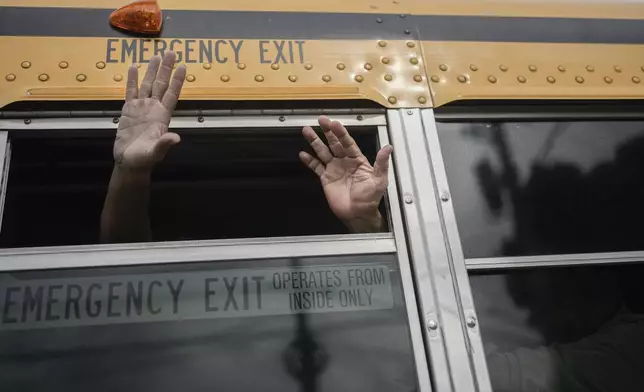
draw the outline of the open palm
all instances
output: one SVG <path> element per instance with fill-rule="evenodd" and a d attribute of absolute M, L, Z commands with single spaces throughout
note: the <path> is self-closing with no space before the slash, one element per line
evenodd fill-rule
<path fill-rule="evenodd" d="M 130 169 L 149 169 L 164 158 L 170 147 L 180 142 L 180 138 L 177 134 L 168 132 L 168 127 L 182 87 L 186 72 L 183 66 L 179 67 L 171 81 L 172 70 L 176 57 L 174 53 L 167 53 L 162 61 L 158 56 L 153 57 L 140 88 L 138 86 L 138 69 L 134 66 L 129 69 L 126 97 L 126 101 L 121 117 L 114 147 L 114 157 L 117 164 Z"/>
<path fill-rule="evenodd" d="M 312 128 L 306 126 L 303 130 L 303 134 L 315 152 L 316 157 L 304 152 L 300 152 L 300 160 L 319 176 L 326 197 L 331 209 L 338 218 L 346 222 L 362 219 L 368 219 L 378 216 L 378 207 L 387 188 L 388 182 L 388 176 L 389 158 L 393 150 L 391 146 L 386 146 L 379 151 L 374 166 L 370 164 L 344 126 L 336 121 L 331 121 L 325 116 L 319 118 L 319 123 L 328 142 L 328 146 L 320 139 Z"/>

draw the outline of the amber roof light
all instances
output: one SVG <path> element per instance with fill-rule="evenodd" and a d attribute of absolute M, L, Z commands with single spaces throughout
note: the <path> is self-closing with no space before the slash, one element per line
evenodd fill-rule
<path fill-rule="evenodd" d="M 154 35 L 159 35 L 161 31 L 163 19 L 161 9 L 156 0 L 139 0 L 118 9 L 111 14 L 109 20 L 111 25 L 119 29 L 139 34 Z"/>

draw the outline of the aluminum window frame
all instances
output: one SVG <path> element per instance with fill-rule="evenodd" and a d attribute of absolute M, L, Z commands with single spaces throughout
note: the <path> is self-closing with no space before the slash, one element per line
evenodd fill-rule
<path fill-rule="evenodd" d="M 295 257 L 335 256 L 379 254 L 394 254 L 398 262 L 418 385 L 420 392 L 432 392 L 433 386 L 423 342 L 423 337 L 415 292 L 415 284 L 405 238 L 405 228 L 400 210 L 400 201 L 394 174 L 396 169 L 390 165 L 390 183 L 387 189 L 387 198 L 390 210 L 390 233 L 311 236 L 247 239 L 187 241 L 121 244 L 0 249 L 0 272 L 78 268 L 108 267 L 178 263 L 188 263 L 202 261 L 234 261 Z M 310 126 L 317 126 L 317 114 L 313 115 L 300 114 L 291 116 L 263 115 L 243 116 L 175 117 L 170 125 L 170 129 L 179 128 L 189 130 L 199 129 L 244 128 L 280 128 Z M 29 121 L 20 119 L 0 119 L 0 135 L 10 132 L 60 130 L 70 131 L 81 130 L 116 130 L 119 124 L 114 118 L 102 117 L 80 117 L 76 118 L 37 118 Z M 341 122 L 348 127 L 375 127 L 380 145 L 389 144 L 389 130 L 386 114 L 368 114 L 334 115 L 333 119 Z M 3 202 L 0 206 L 0 213 L 4 206 Z"/>

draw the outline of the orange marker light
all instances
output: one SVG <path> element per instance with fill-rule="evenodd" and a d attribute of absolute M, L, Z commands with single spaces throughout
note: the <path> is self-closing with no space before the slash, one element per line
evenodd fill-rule
<path fill-rule="evenodd" d="M 145 34 L 156 35 L 160 34 L 163 20 L 161 9 L 155 0 L 139 0 L 118 9 L 110 15 L 110 24 L 115 27 L 124 30 L 140 34 Z"/>

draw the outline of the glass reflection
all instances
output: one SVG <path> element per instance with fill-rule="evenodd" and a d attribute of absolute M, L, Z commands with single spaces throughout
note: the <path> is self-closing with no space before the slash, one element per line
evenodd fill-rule
<path fill-rule="evenodd" d="M 644 250 L 644 205 L 641 201 L 644 196 L 644 128 L 640 122 L 619 122 L 448 123 L 439 123 L 439 134 L 465 256 L 469 258 L 482 257 Z"/>

